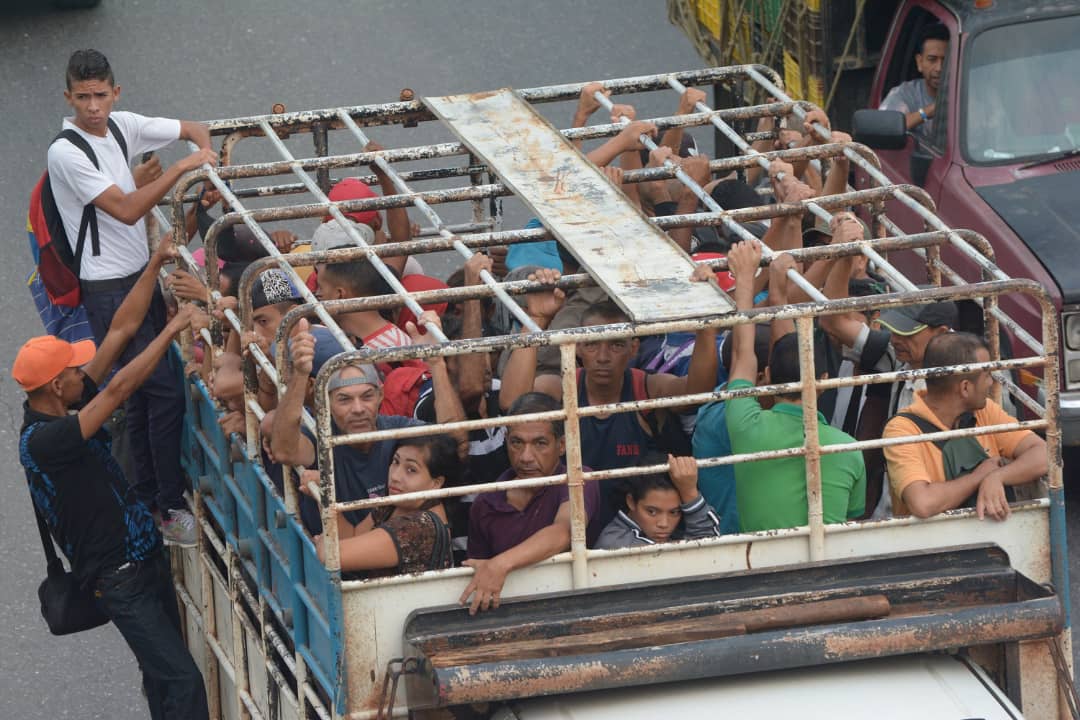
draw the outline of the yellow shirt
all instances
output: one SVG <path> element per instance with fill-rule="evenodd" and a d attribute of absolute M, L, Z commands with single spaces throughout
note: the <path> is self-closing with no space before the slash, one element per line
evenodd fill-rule
<path fill-rule="evenodd" d="M 884 447 L 884 454 L 887 462 L 892 498 L 893 513 L 898 516 L 907 515 L 911 513 L 902 498 L 904 489 L 916 481 L 945 482 L 943 454 L 932 441 Z M 1011 459 L 1018 445 L 1031 434 L 1030 429 L 1005 432 L 977 436 L 978 441 L 991 457 L 1003 457 Z M 977 426 L 988 426 L 1016 422 L 998 404 L 988 399 L 986 406 L 974 413 Z M 897 416 L 888 421 L 882 437 L 889 438 L 922 434 L 916 424 L 907 418 Z M 933 413 L 925 403 L 925 391 L 915 393 L 914 403 L 901 410 L 924 418 L 943 431 L 948 429 Z"/>

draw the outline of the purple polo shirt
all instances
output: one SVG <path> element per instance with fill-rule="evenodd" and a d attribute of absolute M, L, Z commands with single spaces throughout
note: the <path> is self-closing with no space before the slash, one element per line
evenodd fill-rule
<path fill-rule="evenodd" d="M 525 508 L 520 511 L 507 502 L 505 491 L 483 493 L 477 496 L 470 509 L 467 553 L 469 558 L 489 559 L 523 542 L 540 530 L 552 524 L 562 503 L 569 500 L 568 488 L 565 484 L 541 487 Z M 594 528 L 592 520 L 599 502 L 599 490 L 596 482 L 587 482 L 584 486 L 585 510 L 590 521 L 587 530 L 587 542 L 591 547 L 602 528 Z M 515 479 L 516 475 L 512 467 L 497 478 L 496 482 Z M 552 474 L 560 474 L 566 471 L 565 464 L 560 464 Z"/>

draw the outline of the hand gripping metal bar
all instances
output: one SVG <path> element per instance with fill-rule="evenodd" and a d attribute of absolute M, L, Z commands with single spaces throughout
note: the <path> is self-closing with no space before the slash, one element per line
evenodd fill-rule
<path fill-rule="evenodd" d="M 205 163 L 202 168 L 207 174 L 210 181 L 221 194 L 223 201 L 242 216 L 245 224 L 270 256 L 277 258 L 280 268 L 290 279 L 305 301 L 318 305 L 318 301 L 289 263 L 285 261 L 274 243 L 265 232 L 259 223 L 251 217 L 251 211 L 246 209 L 228 186 L 218 175 L 213 167 Z M 328 312 L 320 305 L 315 312 L 344 350 L 354 350 L 355 348 Z M 194 149 L 198 148 L 192 143 L 188 143 Z M 277 140 L 276 134 L 272 134 L 273 139 Z"/>
<path fill-rule="evenodd" d="M 1009 276 L 967 243 L 938 217 L 901 190 L 896 189 L 891 192 L 895 198 L 917 214 L 934 229 L 946 232 L 951 243 L 993 277 L 998 280 L 1009 280 Z M 843 154 L 882 186 L 886 187 L 893 184 L 884 174 L 852 150 L 846 148 Z M 784 102 L 790 102 L 791 98 L 753 66 L 744 66 L 747 75 L 773 96 Z M 816 122 L 813 127 L 823 137 L 831 140 L 831 131 Z M 792 112 L 801 120 L 805 120 L 806 114 L 804 109 L 795 104 Z"/>
<path fill-rule="evenodd" d="M 438 215 L 424 199 L 412 191 L 386 159 L 380 155 L 375 157 L 375 164 L 390 178 L 401 194 L 411 196 L 413 206 L 426 216 L 435 227 L 440 235 L 451 242 L 455 250 L 467 260 L 476 254 L 461 242 L 450 230 Z M 512 298 L 504 292 L 495 278 L 486 270 L 481 270 L 480 277 L 486 286 L 491 288 L 496 296 L 517 319 L 532 332 L 542 332 L 542 330 Z M 353 134 L 365 148 L 370 140 L 347 112 L 343 110 L 339 116 L 343 123 Z M 440 341 L 446 342 L 445 338 L 440 337 Z"/>
<path fill-rule="evenodd" d="M 914 283 L 898 272 L 875 250 L 870 245 L 864 245 L 861 252 L 884 273 L 892 285 L 899 289 L 910 291 L 918 289 Z M 768 175 L 770 161 L 761 153 L 751 146 L 732 128 L 714 113 L 710 118 L 711 123 L 744 153 L 755 157 L 758 163 Z M 813 201 L 807 203 L 807 209 L 816 216 L 827 223 L 832 220 L 833 215 Z M 668 84 L 682 96 L 688 89 L 673 75 L 668 77 Z M 695 107 L 699 112 L 712 113 L 712 109 L 702 102 L 696 102 Z M 792 109 L 803 110 L 796 103 Z M 777 179 L 783 179 L 783 173 L 779 173 Z"/>
<path fill-rule="evenodd" d="M 271 126 L 265 119 L 260 124 L 265 134 L 275 146 L 281 156 L 292 163 L 293 172 L 319 202 L 330 203 L 329 199 L 315 181 L 302 168 Z M 373 251 L 367 253 L 367 259 L 396 293 L 403 297 L 406 306 L 418 319 L 423 312 L 421 306 L 413 300 L 397 277 Z M 344 230 L 353 243 L 368 250 L 372 249 L 337 206 L 330 204 L 329 213 Z M 436 325 L 429 323 L 426 328 L 441 342 L 447 342 L 446 337 Z M 354 350 L 352 344 L 347 342 L 342 344 L 343 351 Z"/>
<path fill-rule="evenodd" d="M 664 167 L 671 169 L 677 179 L 693 192 L 704 205 L 714 212 L 721 213 L 725 210 L 699 185 L 676 164 L 668 160 L 664 160 Z M 793 268 L 787 271 L 788 277 L 814 300 L 820 302 L 827 302 L 828 298 Z M 756 242 L 757 238 L 742 226 L 728 218 L 724 218 L 723 225 L 744 240 Z M 609 113 L 615 106 L 605 94 L 597 90 L 593 96 Z M 639 138 L 640 142 L 651 151 L 659 148 L 649 136 L 642 134 Z M 766 244 L 760 243 L 764 258 L 771 260 L 775 254 Z M 625 116 L 621 116 L 618 121 L 625 126 L 632 122 Z"/>

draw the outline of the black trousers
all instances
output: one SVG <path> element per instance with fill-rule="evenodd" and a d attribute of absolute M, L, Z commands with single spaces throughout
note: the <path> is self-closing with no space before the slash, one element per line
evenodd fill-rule
<path fill-rule="evenodd" d="M 145 383 L 130 397 L 125 406 L 127 431 L 135 475 L 126 479 L 134 489 L 137 498 L 152 508 L 156 506 L 162 511 L 186 507 L 182 496 L 184 484 L 180 461 L 180 443 L 184 410 L 184 401 L 179 369 L 173 366 L 175 361 L 171 354 L 166 354 Z M 99 347 L 107 333 L 115 313 L 138 278 L 137 274 L 122 279 L 82 283 L 82 298 L 95 339 Z M 166 324 L 165 301 L 156 289 L 147 316 L 120 358 L 119 366 L 126 364 L 148 346 Z"/>
<path fill-rule="evenodd" d="M 111 619 L 133 652 L 141 669 L 144 688 L 152 720 L 202 720 L 208 718 L 208 707 L 203 679 L 183 640 L 178 609 L 166 554 L 159 551 L 152 559 L 105 572 L 95 582 L 95 598 L 103 612 Z"/>

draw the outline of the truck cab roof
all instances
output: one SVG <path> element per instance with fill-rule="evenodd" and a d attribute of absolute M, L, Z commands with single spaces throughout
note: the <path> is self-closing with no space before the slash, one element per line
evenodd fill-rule
<path fill-rule="evenodd" d="M 1073 13 L 1080 11 L 1080 2 L 1076 1 L 994 0 L 989 7 L 977 8 L 975 0 L 940 0 L 942 5 L 952 12 L 958 19 L 961 30 L 966 33 L 976 33 L 984 29 L 998 25 L 1044 18 Z"/>

